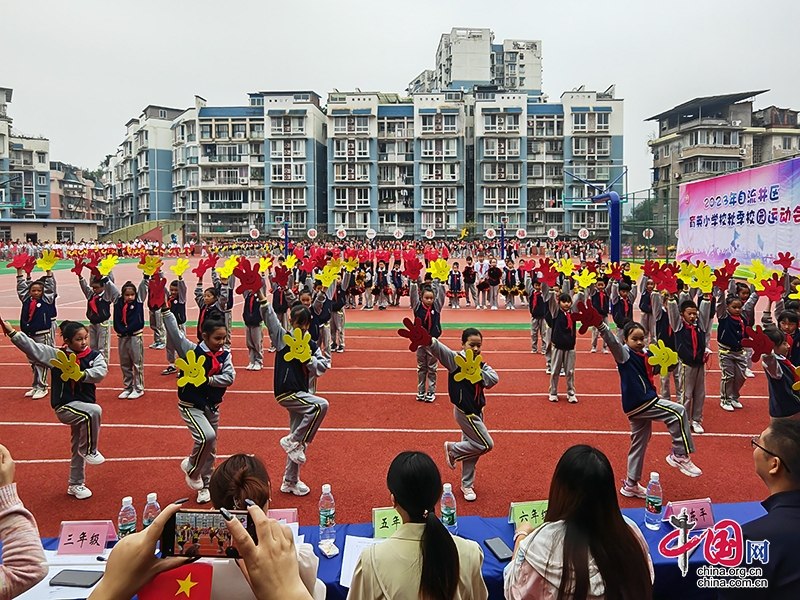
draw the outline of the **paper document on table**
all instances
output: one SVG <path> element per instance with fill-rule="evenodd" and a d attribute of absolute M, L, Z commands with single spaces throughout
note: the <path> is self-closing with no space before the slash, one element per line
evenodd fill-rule
<path fill-rule="evenodd" d="M 353 575 L 359 559 L 363 550 L 372 545 L 384 542 L 384 539 L 368 538 L 347 535 L 345 538 L 345 543 L 342 561 L 342 568 L 340 578 L 340 585 L 348 588 L 351 586 Z"/>

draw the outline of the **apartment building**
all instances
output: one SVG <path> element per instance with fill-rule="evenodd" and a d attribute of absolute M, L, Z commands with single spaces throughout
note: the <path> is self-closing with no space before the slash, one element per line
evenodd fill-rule
<path fill-rule="evenodd" d="M 13 90 L 9 88 L 0 88 L 0 219 L 24 219 L 47 218 L 50 213 L 50 203 L 49 142 L 46 138 L 23 135 L 12 128 L 12 119 L 8 113 L 8 103 L 12 101 Z"/>
<path fill-rule="evenodd" d="M 187 109 L 171 124 L 172 138 L 172 218 L 183 222 L 184 231 L 187 236 L 198 236 L 202 219 L 200 211 L 200 164 L 201 146 L 198 137 L 199 126 L 198 121 L 199 112 L 206 106 L 206 100 L 199 96 L 195 96 L 194 107 Z M 263 137 L 263 125 L 261 131 Z"/>
<path fill-rule="evenodd" d="M 413 99 L 395 94 L 380 94 L 378 108 L 377 144 L 378 148 L 378 221 L 376 231 L 378 235 L 388 236 L 399 230 L 410 234 L 415 231 L 415 198 L 420 197 L 415 191 L 415 113 Z"/>
<path fill-rule="evenodd" d="M 85 220 L 105 223 L 108 215 L 108 204 L 103 183 L 93 175 L 86 174 L 83 170 L 67 163 L 50 161 L 50 203 L 51 209 L 50 218 L 54 219 L 75 220 Z M 59 234 L 58 240 L 73 240 L 74 231 L 65 227 Z M 101 226 L 100 234 L 105 232 Z"/>
<path fill-rule="evenodd" d="M 798 121 L 798 111 L 771 106 L 753 112 L 750 130 L 753 136 L 751 152 L 745 155 L 745 163 L 755 165 L 800 155 L 800 125 Z"/>

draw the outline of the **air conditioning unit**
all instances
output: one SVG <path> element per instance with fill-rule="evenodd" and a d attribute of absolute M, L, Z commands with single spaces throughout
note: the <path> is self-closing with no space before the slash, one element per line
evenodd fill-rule
<path fill-rule="evenodd" d="M 739 150 L 739 154 L 741 155 L 745 155 L 747 154 L 747 150 L 744 148 L 740 148 Z"/>
<path fill-rule="evenodd" d="M 498 117 L 497 120 L 497 124 L 498 128 L 500 128 L 504 127 L 505 121 L 506 120 L 502 117 Z"/>
<path fill-rule="evenodd" d="M 678 180 L 679 179 L 681 178 L 681 174 L 679 173 L 674 173 L 673 175 L 674 179 Z"/>
<path fill-rule="evenodd" d="M 244 132 L 236 132 L 234 137 L 236 138 L 234 139 L 243 139 L 246 137 Z"/>
<path fill-rule="evenodd" d="M 68 209 L 72 211 L 73 210 L 75 210 L 75 205 L 73 204 L 68 204 Z"/>
<path fill-rule="evenodd" d="M 248 185 L 249 180 L 247 179 L 249 178 L 240 178 L 239 181 L 240 185 Z"/>

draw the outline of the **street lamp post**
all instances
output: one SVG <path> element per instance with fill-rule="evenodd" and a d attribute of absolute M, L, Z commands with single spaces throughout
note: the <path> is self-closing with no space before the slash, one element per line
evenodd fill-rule
<path fill-rule="evenodd" d="M 501 260 L 505 260 L 505 227 L 508 220 L 506 215 L 500 217 L 501 240 Z"/>

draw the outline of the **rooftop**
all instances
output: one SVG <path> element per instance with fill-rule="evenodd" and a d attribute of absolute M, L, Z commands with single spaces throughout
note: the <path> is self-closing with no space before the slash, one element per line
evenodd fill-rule
<path fill-rule="evenodd" d="M 717 112 L 717 110 L 744 100 L 753 98 L 758 95 L 768 92 L 769 89 L 737 93 L 703 97 L 699 97 L 679 105 L 669 110 L 653 116 L 644 121 L 656 121 L 675 116 L 680 116 L 689 115 L 693 118 L 705 111 L 709 113 Z"/>

